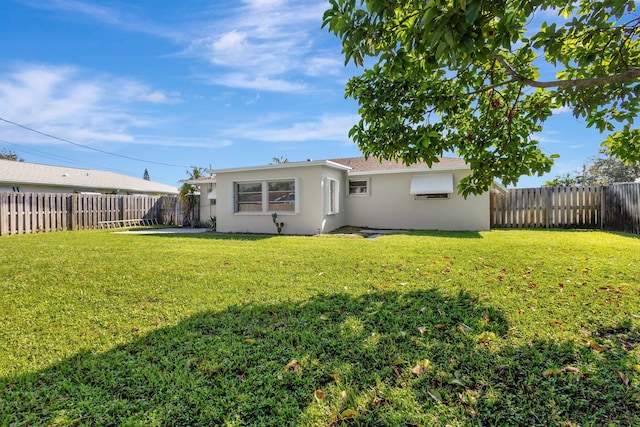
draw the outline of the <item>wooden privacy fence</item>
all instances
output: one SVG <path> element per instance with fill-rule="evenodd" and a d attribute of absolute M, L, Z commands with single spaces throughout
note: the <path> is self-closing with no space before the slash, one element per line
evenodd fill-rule
<path fill-rule="evenodd" d="M 172 225 L 182 225 L 184 218 L 184 206 L 177 196 L 115 195 L 51 193 L 0 193 L 0 236 L 4 235 L 71 230 L 77 230 L 101 228 L 107 225 L 132 225 L 138 223 L 154 223 Z"/>
<path fill-rule="evenodd" d="M 490 219 L 492 228 L 571 228 L 600 229 L 640 234 L 640 182 L 602 186 L 528 188 L 522 189 L 510 189 L 506 193 L 492 192 L 490 204 Z"/>

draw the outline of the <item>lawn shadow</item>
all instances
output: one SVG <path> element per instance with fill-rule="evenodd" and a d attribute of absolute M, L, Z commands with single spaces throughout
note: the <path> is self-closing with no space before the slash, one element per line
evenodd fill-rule
<path fill-rule="evenodd" d="M 140 237 L 158 237 L 172 239 L 187 239 L 210 240 L 226 240 L 249 241 L 255 241 L 269 239 L 279 236 L 276 235 L 260 234 L 230 233 L 202 232 L 200 233 L 157 233 L 139 234 Z"/>
<path fill-rule="evenodd" d="M 516 347 L 502 345 L 510 328 L 500 310 L 479 303 L 467 292 L 447 296 L 436 290 L 403 293 L 391 291 L 356 296 L 343 294 L 321 295 L 307 301 L 235 306 L 220 312 L 202 312 L 176 325 L 141 336 L 130 343 L 99 354 L 84 352 L 40 372 L 0 381 L 0 425 L 294 425 L 561 425 L 638 424 L 640 417 L 633 387 L 624 385 L 614 366 L 633 363 L 633 357 L 623 351 L 610 352 L 604 356 L 583 345 L 539 341 Z"/>
<path fill-rule="evenodd" d="M 424 236 L 444 238 L 465 239 L 481 239 L 484 237 L 477 231 L 449 231 L 427 230 L 413 230 L 406 233 L 406 234 L 416 236 Z"/>

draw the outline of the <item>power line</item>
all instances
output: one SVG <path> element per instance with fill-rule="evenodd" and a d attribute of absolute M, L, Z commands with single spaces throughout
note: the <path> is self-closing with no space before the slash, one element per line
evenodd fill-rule
<path fill-rule="evenodd" d="M 28 131 L 36 133 L 43 136 L 67 143 L 87 149 L 114 156 L 131 160 L 147 163 L 155 164 L 164 166 L 184 168 L 188 168 L 188 166 L 164 163 L 141 159 L 114 153 L 81 144 L 62 138 L 43 132 L 37 130 L 11 121 L 0 117 L 0 121 L 16 126 Z"/>
<path fill-rule="evenodd" d="M 124 170 L 107 167 L 106 166 L 88 162 L 80 161 L 71 158 L 50 153 L 46 151 L 40 150 L 30 147 L 26 147 L 22 144 L 19 144 L 4 140 L 5 139 L 0 139 L 0 143 L 8 144 L 20 148 L 20 150 L 28 153 L 47 158 L 68 163 L 76 164 L 85 167 L 90 166 L 108 170 L 121 173 L 127 174 L 130 173 Z"/>

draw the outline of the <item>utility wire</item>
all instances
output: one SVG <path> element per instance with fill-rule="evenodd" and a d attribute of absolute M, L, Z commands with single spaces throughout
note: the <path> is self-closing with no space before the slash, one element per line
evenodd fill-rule
<path fill-rule="evenodd" d="M 39 156 L 59 161 L 63 161 L 69 163 L 76 164 L 86 168 L 88 166 L 96 167 L 100 169 L 104 169 L 125 174 L 129 174 L 130 173 L 124 170 L 107 167 L 106 166 L 87 162 L 75 160 L 68 157 L 53 154 L 48 152 L 25 146 L 21 144 L 17 144 L 0 138 L 0 143 L 7 144 L 15 147 L 19 147 L 20 150 L 29 153 Z"/>
<path fill-rule="evenodd" d="M 77 146 L 87 149 L 114 156 L 131 160 L 147 163 L 155 164 L 164 166 L 184 168 L 190 168 L 187 166 L 158 162 L 147 160 L 140 159 L 128 156 L 122 155 L 91 147 L 49 134 L 45 133 L 29 127 L 11 121 L 0 117 L 0 121 L 4 122 L 41 135 L 50 138 Z"/>

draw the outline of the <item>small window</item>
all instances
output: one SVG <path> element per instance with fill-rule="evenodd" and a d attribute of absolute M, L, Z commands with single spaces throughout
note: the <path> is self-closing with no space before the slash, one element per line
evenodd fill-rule
<path fill-rule="evenodd" d="M 350 195 L 369 195 L 369 180 L 349 180 L 349 184 L 348 193 Z"/>
<path fill-rule="evenodd" d="M 268 211 L 273 212 L 278 212 L 295 211 L 295 180 L 288 180 L 286 181 L 274 181 L 268 182 Z"/>
<path fill-rule="evenodd" d="M 258 212 L 262 211 L 262 182 L 255 182 L 251 183 L 236 183 L 236 212 Z"/>
<path fill-rule="evenodd" d="M 428 194 L 415 194 L 414 197 L 415 200 L 440 199 L 449 199 L 451 194 L 447 193 L 430 193 Z"/>

